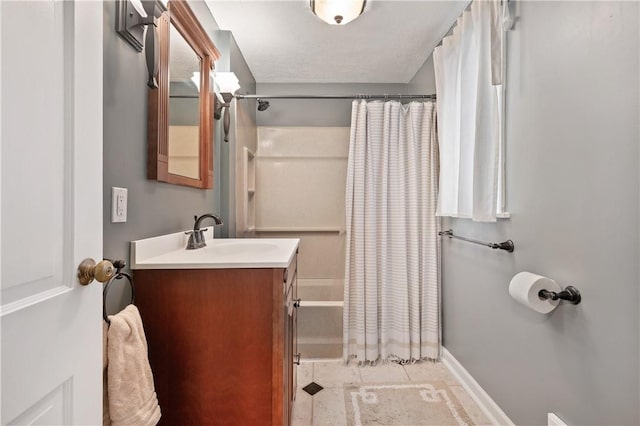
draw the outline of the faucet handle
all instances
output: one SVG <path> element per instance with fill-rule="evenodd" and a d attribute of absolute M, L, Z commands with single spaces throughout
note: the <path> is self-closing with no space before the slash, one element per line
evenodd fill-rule
<path fill-rule="evenodd" d="M 197 245 L 196 238 L 197 240 L 197 232 L 195 233 L 192 231 L 188 231 L 184 233 L 189 236 L 189 238 L 187 243 L 186 250 L 190 250 L 198 248 Z"/>
<path fill-rule="evenodd" d="M 206 238 L 204 234 L 205 231 L 207 231 L 207 228 L 202 229 L 198 230 L 199 238 L 199 247 L 201 248 L 206 246 Z"/>

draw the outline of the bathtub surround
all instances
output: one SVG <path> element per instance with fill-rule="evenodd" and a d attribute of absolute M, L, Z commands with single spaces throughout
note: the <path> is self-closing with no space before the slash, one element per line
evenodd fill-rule
<path fill-rule="evenodd" d="M 440 237 L 440 219 L 436 217 L 438 154 L 434 102 L 412 102 L 406 106 L 396 101 L 382 102 L 353 101 L 352 106 L 352 124 L 346 190 L 346 256 L 343 355 L 345 361 L 353 358 L 360 363 L 390 360 L 414 361 L 427 358 L 435 360 L 440 358 Z"/>
<path fill-rule="evenodd" d="M 516 245 L 514 253 L 499 252 L 454 240 L 443 240 L 443 346 L 458 360 L 515 424 L 546 425 L 548 412 L 554 412 L 569 425 L 638 425 L 639 418 L 639 256 L 639 98 L 639 4 L 635 2 L 551 2 L 511 1 L 517 20 L 513 30 L 507 34 L 506 113 L 506 205 L 513 217 L 488 225 L 461 219 L 445 220 L 443 226 L 463 235 L 490 242 L 512 238 Z M 545 316 L 529 310 L 510 298 L 507 285 L 513 276 L 524 269 L 554 278 L 561 286 L 576 285 L 584 296 L 581 305 L 562 304 L 553 312 Z M 613 235 L 619 235 L 613 247 L 605 243 Z M 420 85 L 434 84 L 420 78 Z"/>
<path fill-rule="evenodd" d="M 299 297 L 302 301 L 298 317 L 298 350 L 304 358 L 340 358 L 342 353 L 342 315 L 344 271 L 344 195 L 349 137 L 349 127 L 259 127 L 259 147 L 255 159 L 257 172 L 255 197 L 256 209 L 256 234 L 262 238 L 283 237 L 300 239 L 298 278 Z"/>
<path fill-rule="evenodd" d="M 288 99 L 271 99 L 268 110 L 257 113 L 259 147 L 257 153 L 257 188 L 255 196 L 257 209 L 256 220 L 259 228 L 277 226 L 284 229 L 295 225 L 299 232 L 265 233 L 264 237 L 300 237 L 299 297 L 303 299 L 298 318 L 299 349 L 304 359 L 333 359 L 342 357 L 343 335 L 344 255 L 344 226 L 344 190 L 346 182 L 346 166 L 350 131 L 351 101 L 319 99 L 304 100 Z M 257 94 L 322 95 L 351 95 L 355 93 L 390 94 L 435 93 L 432 62 L 430 67 L 424 65 L 410 84 L 257 84 Z M 301 227 L 324 228 L 315 232 L 301 231 Z M 423 81 L 431 82 L 431 86 L 423 90 Z M 299 185 L 311 185 L 303 189 Z"/>

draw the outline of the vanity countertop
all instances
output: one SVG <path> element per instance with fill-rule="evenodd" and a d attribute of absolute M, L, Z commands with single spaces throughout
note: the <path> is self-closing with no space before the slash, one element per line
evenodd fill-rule
<path fill-rule="evenodd" d="M 206 247 L 193 250 L 185 250 L 188 236 L 183 232 L 131 242 L 131 269 L 135 270 L 148 269 L 220 269 L 243 268 L 286 268 L 289 264 L 296 252 L 299 244 L 299 239 L 286 238 L 258 239 L 253 238 L 227 239 L 214 239 L 211 228 L 205 233 L 206 239 Z"/>

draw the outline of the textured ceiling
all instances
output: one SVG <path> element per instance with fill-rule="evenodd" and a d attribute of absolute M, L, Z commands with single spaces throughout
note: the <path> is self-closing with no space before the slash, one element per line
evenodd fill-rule
<path fill-rule="evenodd" d="M 469 1 L 429 1 L 425 0 L 409 1 L 368 1 L 363 15 L 345 26 L 328 25 L 316 17 L 310 10 L 309 0 L 278 1 L 207 0 L 207 4 L 220 28 L 232 32 L 254 76 L 259 83 L 408 83 Z"/>

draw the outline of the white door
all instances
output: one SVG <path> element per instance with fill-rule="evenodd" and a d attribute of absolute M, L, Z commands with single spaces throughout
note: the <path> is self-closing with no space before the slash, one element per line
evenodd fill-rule
<path fill-rule="evenodd" d="M 0 420 L 2 424 L 102 424 L 102 365 L 101 284 L 95 281 L 85 287 L 77 282 L 76 269 L 82 258 L 102 259 L 102 3 L 95 1 L 12 1 L 0 0 L 0 156 L 1 172 L 0 261 L 1 405 Z"/>

